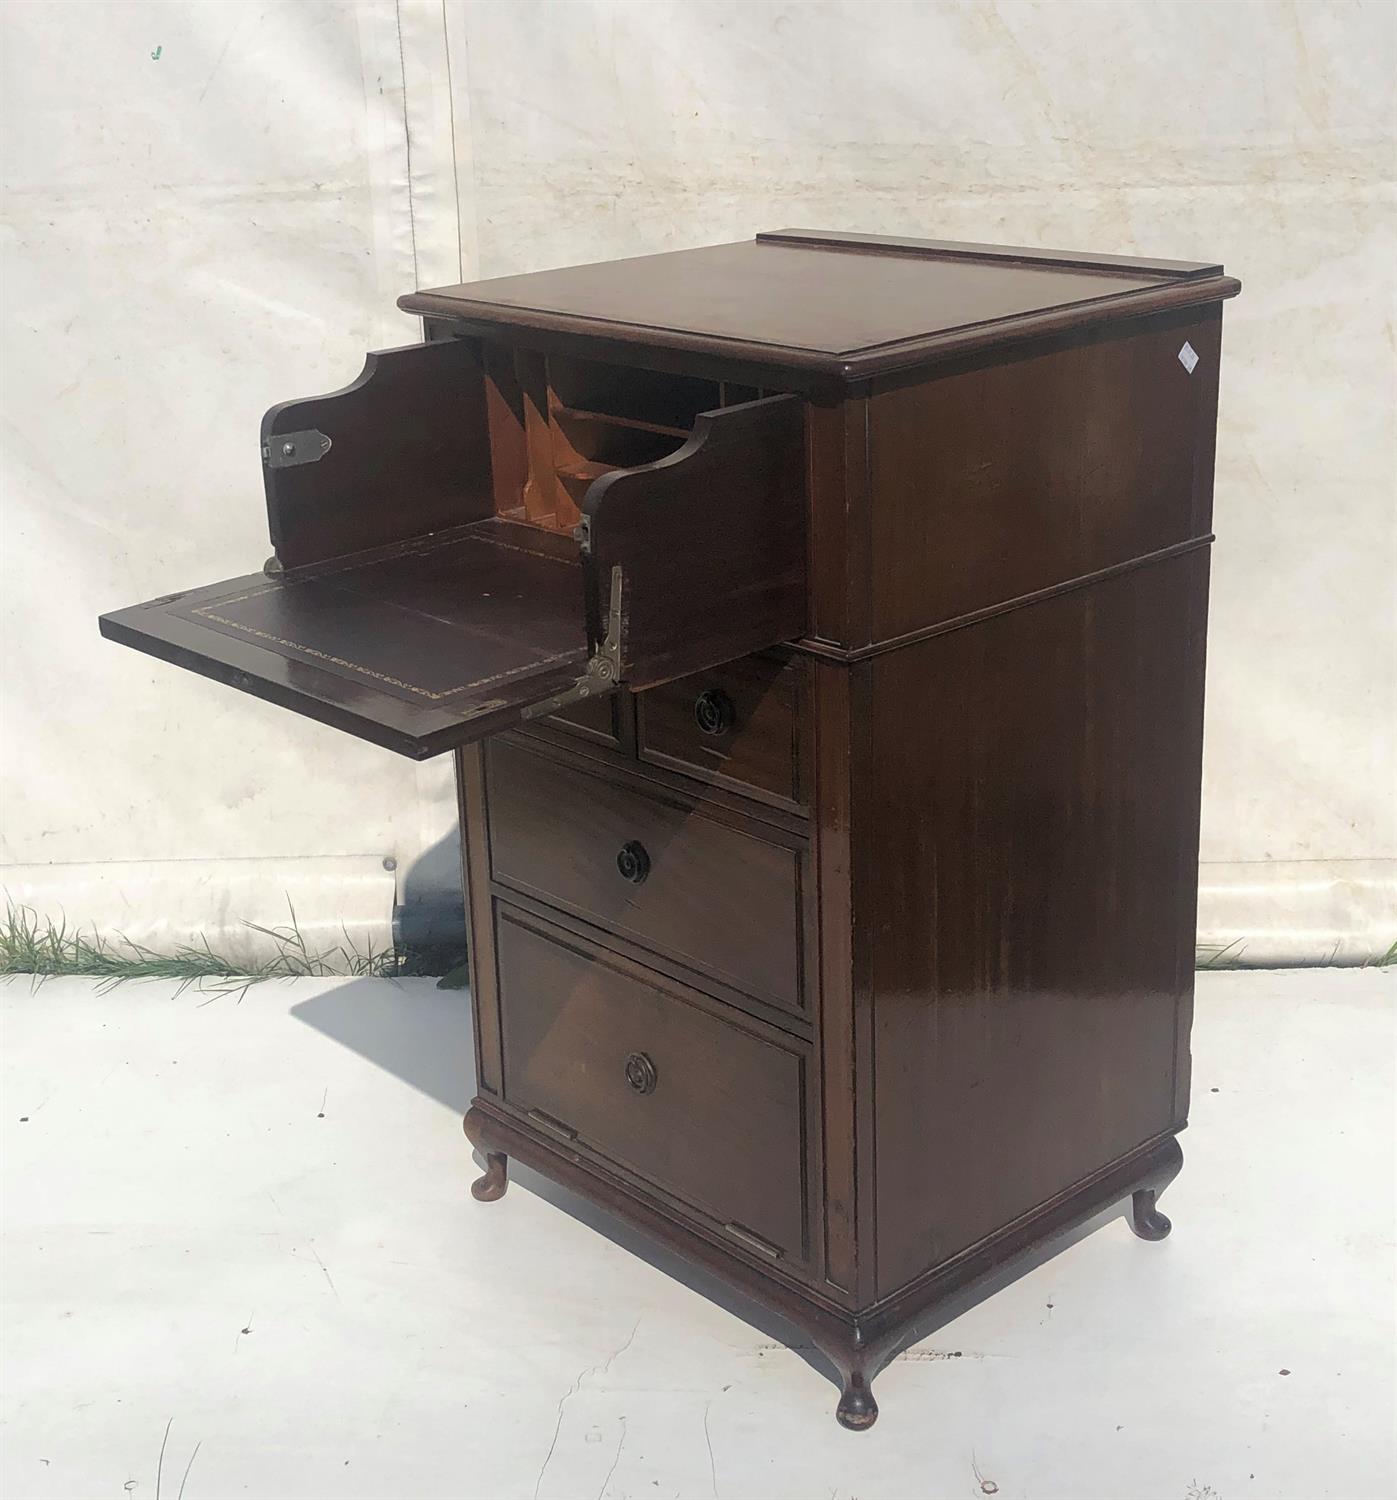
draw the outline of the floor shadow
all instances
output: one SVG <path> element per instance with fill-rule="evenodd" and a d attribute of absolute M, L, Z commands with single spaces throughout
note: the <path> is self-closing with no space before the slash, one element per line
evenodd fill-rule
<path fill-rule="evenodd" d="M 476 1089 L 469 990 L 440 990 L 429 980 L 417 980 L 401 984 L 389 979 L 354 979 L 292 1006 L 291 1015 L 416 1089 L 463 1115 Z"/>
<path fill-rule="evenodd" d="M 405 986 L 384 980 L 352 980 L 291 1007 L 297 1019 L 461 1115 L 476 1093 L 469 990 L 440 990 L 419 981 Z M 511 1188 L 531 1193 L 798 1354 L 810 1366 L 838 1384 L 834 1366 L 794 1326 L 750 1300 L 723 1281 L 654 1243 L 643 1233 L 521 1164 L 510 1162 Z M 1003 1288 L 1121 1215 L 1129 1205 L 1128 1197 L 1120 1204 L 995 1269 L 990 1276 L 927 1312 L 903 1337 L 898 1352 L 931 1336 Z M 458 1188 L 468 1192 L 469 1174 L 463 1171 Z M 482 1171 L 484 1165 L 479 1153 L 471 1153 Z M 463 1140 L 463 1155 L 471 1149 Z"/>

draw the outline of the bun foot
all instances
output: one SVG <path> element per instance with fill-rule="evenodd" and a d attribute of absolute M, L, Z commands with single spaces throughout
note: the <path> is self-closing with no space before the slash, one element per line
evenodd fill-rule
<path fill-rule="evenodd" d="M 1170 1233 L 1172 1226 L 1170 1219 L 1155 1208 L 1156 1191 L 1152 1189 L 1142 1189 L 1134 1192 L 1132 1196 L 1131 1226 L 1135 1234 L 1144 1240 L 1157 1241 L 1164 1239 Z"/>
<path fill-rule="evenodd" d="M 837 1422 L 846 1429 L 854 1431 L 868 1430 L 876 1421 L 878 1416 L 878 1406 L 861 1373 L 851 1376 L 843 1390 L 836 1412 Z"/>
<path fill-rule="evenodd" d="M 486 1172 L 471 1185 L 472 1196 L 479 1202 L 494 1202 L 503 1196 L 508 1186 L 507 1157 L 504 1153 L 486 1152 Z"/>

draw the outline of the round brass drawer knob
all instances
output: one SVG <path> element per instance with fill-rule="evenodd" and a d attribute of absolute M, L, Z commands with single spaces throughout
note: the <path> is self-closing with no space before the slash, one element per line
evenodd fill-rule
<path fill-rule="evenodd" d="M 653 1092 L 657 1083 L 657 1071 L 650 1057 L 643 1053 L 633 1053 L 626 1059 L 625 1074 L 627 1083 L 638 1094 L 644 1095 Z"/>
<path fill-rule="evenodd" d="M 731 731 L 735 722 L 735 708 L 729 695 L 720 689 L 709 689 L 699 694 L 694 703 L 694 717 L 699 731 L 710 736 L 721 736 Z"/>

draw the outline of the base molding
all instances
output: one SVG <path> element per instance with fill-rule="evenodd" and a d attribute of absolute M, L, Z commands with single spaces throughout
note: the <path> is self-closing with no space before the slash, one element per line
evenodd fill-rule
<path fill-rule="evenodd" d="M 1116 1204 L 1131 1200 L 1133 1229 L 1143 1238 L 1158 1239 L 1168 1232 L 1168 1221 L 1153 1205 L 1182 1167 L 1182 1153 L 1174 1133 L 1157 1137 L 878 1303 L 856 1312 L 838 1308 L 773 1277 L 770 1271 L 711 1241 L 581 1155 L 535 1133 L 487 1100 L 477 1098 L 462 1121 L 467 1138 L 486 1157 L 487 1169 L 475 1196 L 486 1202 L 503 1195 L 507 1181 L 506 1160 L 511 1157 L 598 1206 L 692 1264 L 717 1277 L 756 1305 L 797 1327 L 835 1368 L 842 1383 L 836 1418 L 850 1430 L 865 1430 L 876 1421 L 878 1409 L 871 1390 L 872 1380 L 895 1355 L 971 1304 L 977 1291 L 1008 1282 L 1054 1251 L 1054 1243 Z"/>

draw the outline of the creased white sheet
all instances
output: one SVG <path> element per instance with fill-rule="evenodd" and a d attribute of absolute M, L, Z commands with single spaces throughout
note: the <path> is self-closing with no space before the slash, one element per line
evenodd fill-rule
<path fill-rule="evenodd" d="M 229 910 L 210 879 L 206 906 L 159 885 L 189 862 L 263 872 L 267 910 L 299 861 L 322 861 L 323 915 L 345 909 L 332 869 L 413 868 L 424 850 L 436 885 L 453 880 L 450 766 L 409 763 L 99 640 L 99 611 L 258 567 L 267 551 L 256 437 L 261 412 L 274 401 L 339 388 L 359 371 L 364 351 L 418 337 L 393 300 L 410 286 L 735 238 L 786 223 L 1225 260 L 1246 286 L 1226 314 L 1210 654 L 1199 942 L 1259 962 L 1363 960 L 1397 939 L 1397 805 L 1393 711 L 1397 518 L 1393 485 L 1394 9 L 1332 2 L 1290 7 L 1055 3 L 718 5 L 610 0 L 170 5 L 131 3 L 4 8 L 3 555 L 0 857 L 31 893 L 97 890 L 109 864 L 152 871 L 142 896 L 216 938 Z"/>

